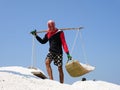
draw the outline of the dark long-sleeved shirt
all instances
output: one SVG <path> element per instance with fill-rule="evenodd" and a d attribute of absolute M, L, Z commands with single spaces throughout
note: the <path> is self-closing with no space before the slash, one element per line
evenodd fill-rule
<path fill-rule="evenodd" d="M 69 52 L 68 47 L 66 43 L 65 36 L 64 37 L 64 32 L 60 30 L 57 30 L 56 32 L 51 35 L 49 34 L 51 33 L 46 33 L 43 39 L 42 39 L 38 36 L 36 36 L 36 39 L 42 44 L 44 44 L 49 41 L 49 45 L 50 45 L 49 51 L 54 53 L 61 54 L 63 53 L 62 49 L 62 45 L 64 50 L 67 54 Z"/>

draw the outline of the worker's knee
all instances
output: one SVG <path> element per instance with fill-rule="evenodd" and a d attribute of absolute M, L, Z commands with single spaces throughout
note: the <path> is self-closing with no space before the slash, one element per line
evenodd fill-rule
<path fill-rule="evenodd" d="M 61 65 L 59 68 L 58 66 L 58 71 L 60 72 L 64 71 L 63 70 Z"/>

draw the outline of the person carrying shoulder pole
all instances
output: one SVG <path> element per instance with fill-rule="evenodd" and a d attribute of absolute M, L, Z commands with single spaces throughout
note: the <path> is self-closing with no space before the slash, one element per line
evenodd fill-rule
<path fill-rule="evenodd" d="M 59 77 L 60 83 L 64 83 L 64 74 L 62 66 L 63 66 L 63 53 L 62 46 L 64 50 L 67 55 L 68 60 L 71 60 L 72 58 L 70 54 L 69 53 L 68 47 L 65 39 L 64 32 L 60 30 L 58 30 L 55 26 L 55 22 L 53 20 L 49 20 L 47 23 L 48 27 L 48 29 L 44 37 L 42 38 L 37 35 L 37 31 L 35 30 L 30 33 L 35 36 L 38 41 L 42 44 L 44 44 L 48 42 L 49 40 L 49 52 L 46 57 L 46 61 L 45 62 L 48 75 L 51 80 L 53 80 L 53 76 L 52 72 L 51 63 L 53 60 L 54 64 L 58 67 Z"/>

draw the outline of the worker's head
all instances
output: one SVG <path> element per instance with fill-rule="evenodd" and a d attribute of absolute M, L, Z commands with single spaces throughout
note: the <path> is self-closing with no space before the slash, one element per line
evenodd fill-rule
<path fill-rule="evenodd" d="M 55 30 L 55 22 L 53 20 L 49 20 L 47 23 L 48 27 L 48 30 L 51 32 Z"/>

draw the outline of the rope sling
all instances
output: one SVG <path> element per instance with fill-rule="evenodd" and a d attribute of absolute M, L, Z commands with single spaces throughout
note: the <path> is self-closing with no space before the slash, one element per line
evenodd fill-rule
<path fill-rule="evenodd" d="M 31 68 L 35 68 L 36 64 L 36 46 L 35 41 L 35 37 L 33 35 L 32 40 L 32 50 L 31 63 Z"/>
<path fill-rule="evenodd" d="M 73 43 L 72 48 L 70 53 L 72 54 L 76 45 L 76 42 L 78 38 L 78 36 L 80 36 L 81 46 L 83 54 L 84 59 L 86 64 L 88 64 L 88 60 L 85 48 L 84 39 L 83 41 L 82 32 L 79 30 L 77 30 Z"/>

